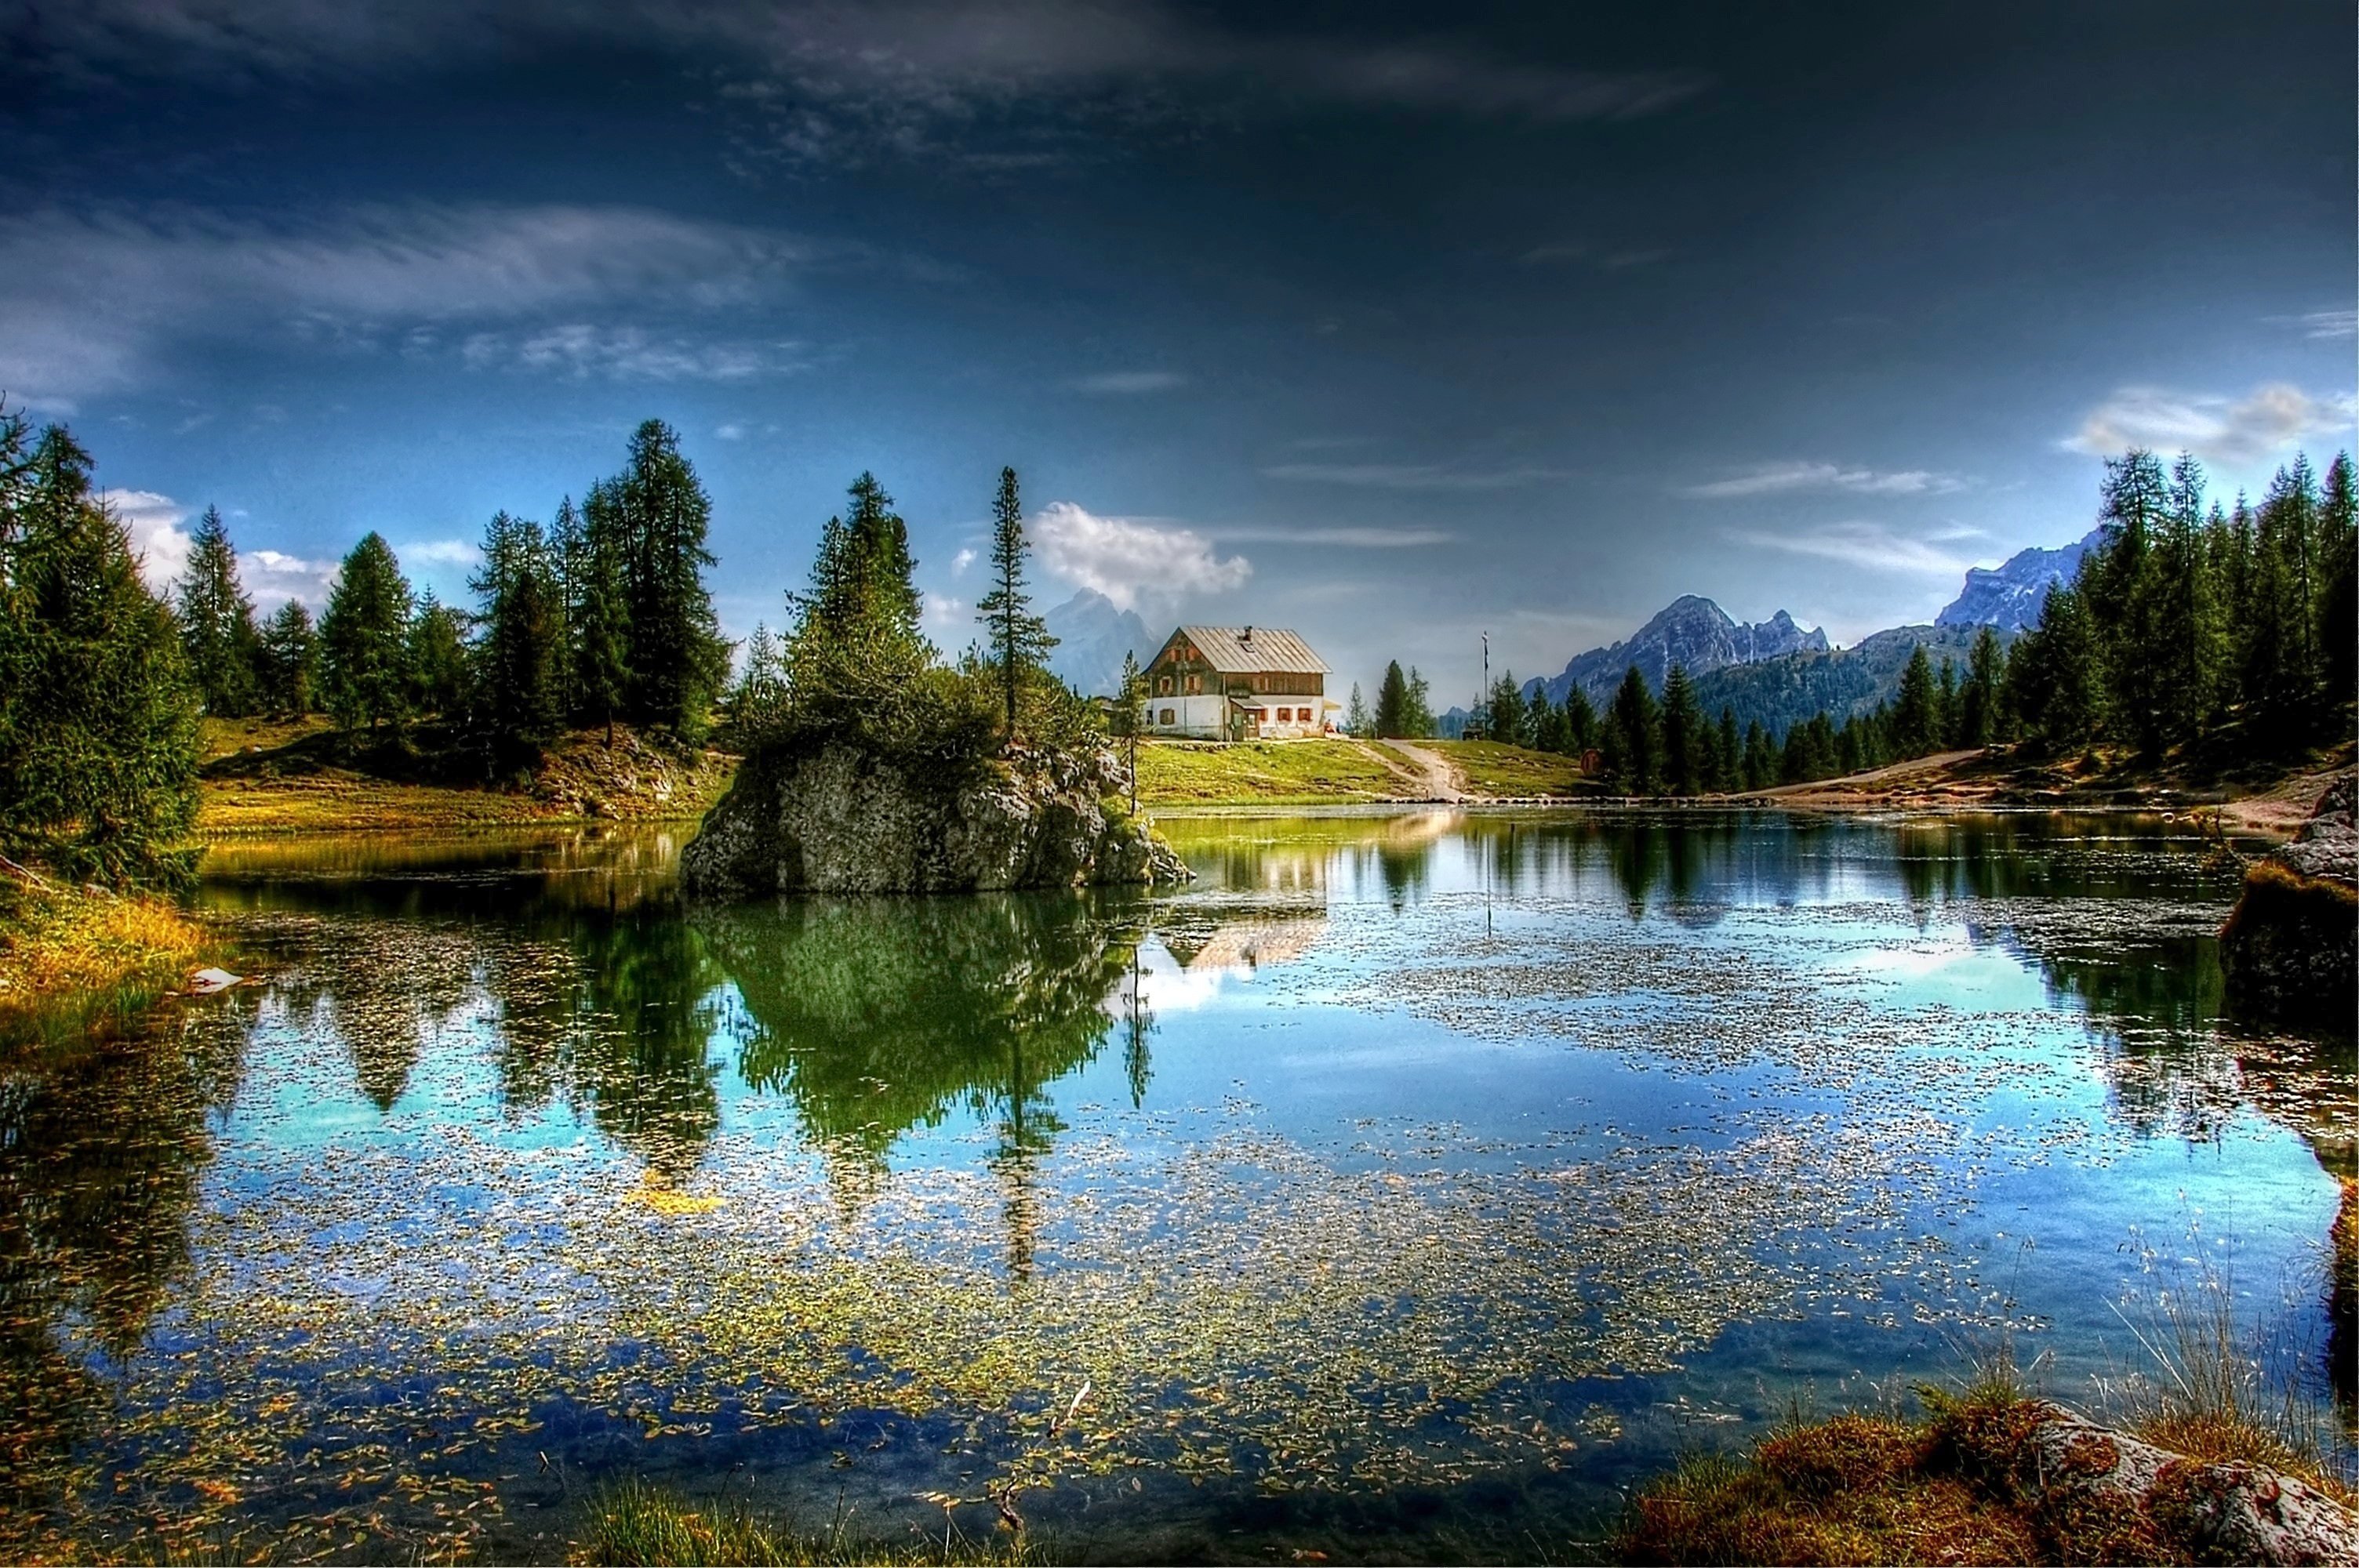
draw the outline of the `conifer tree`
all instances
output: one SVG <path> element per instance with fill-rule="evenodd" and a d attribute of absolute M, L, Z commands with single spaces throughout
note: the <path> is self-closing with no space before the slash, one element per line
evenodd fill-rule
<path fill-rule="evenodd" d="M 21 415 L 0 408 L 0 838 L 17 858 L 38 860 L 70 875 L 123 882 L 178 880 L 188 866 L 177 847 L 194 824 L 199 702 L 172 613 L 144 586 L 126 530 L 92 490 L 92 459 L 61 427 L 50 426 L 34 441 Z"/>
<path fill-rule="evenodd" d="M 784 664 L 777 642 L 766 623 L 759 622 L 745 644 L 745 665 L 726 703 L 730 741 L 738 750 L 749 752 L 773 733 L 784 717 L 787 694 Z"/>
<path fill-rule="evenodd" d="M 1352 685 L 1345 719 L 1345 730 L 1353 736 L 1364 738 L 1369 732 L 1371 718 L 1364 700 L 1360 685 L 1356 681 Z"/>
<path fill-rule="evenodd" d="M 477 619 L 483 633 L 474 653 L 478 712 L 483 738 L 505 759 L 538 753 L 563 727 L 566 653 L 561 596 L 553 557 L 538 523 L 512 517 L 503 510 L 489 521 L 482 550 L 483 563 L 468 585 L 480 600 Z"/>
<path fill-rule="evenodd" d="M 1578 756 L 1597 746 L 1599 739 L 1599 727 L 1596 710 L 1586 694 L 1576 683 L 1568 689 L 1564 706 L 1565 720 L 1571 752 Z"/>
<path fill-rule="evenodd" d="M 2354 465 L 2348 454 L 2339 452 L 2328 469 L 2321 507 L 2321 589 L 2318 620 L 2318 635 L 2326 699 L 2331 704 L 2351 700 L 2359 678 L 2359 494 L 2354 494 Z"/>
<path fill-rule="evenodd" d="M 1635 795 L 1656 794 L 1659 781 L 1660 735 L 1655 701 L 1642 674 L 1634 664 L 1627 670 L 1609 710 L 1606 730 L 1609 769 L 1625 793 Z"/>
<path fill-rule="evenodd" d="M 580 674 L 582 663 L 580 632 L 577 618 L 587 565 L 587 537 L 582 519 L 570 494 L 562 498 L 548 532 L 548 544 L 559 591 L 560 604 L 564 622 L 561 685 L 564 714 L 571 722 L 581 710 Z"/>
<path fill-rule="evenodd" d="M 994 534 L 991 555 L 995 586 L 978 600 L 977 614 L 986 626 L 992 655 L 1001 676 L 1005 697 L 1006 734 L 1012 739 L 1016 730 L 1019 689 L 1027 674 L 1035 669 L 1058 643 L 1040 616 L 1032 613 L 1025 577 L 1026 543 L 1016 471 L 1004 466 L 994 506 Z M 900 547 L 906 558 L 906 532 Z"/>
<path fill-rule="evenodd" d="M 2020 640 L 2006 664 L 2005 679 L 2006 705 L 2018 719 L 2026 733 L 2039 740 L 2051 753 L 2061 753 L 2085 745 L 2095 734 L 2104 705 L 2096 644 L 2086 599 L 2078 584 L 2058 584 L 2047 597 L 2040 622 Z"/>
<path fill-rule="evenodd" d="M 1768 787 L 1777 782 L 1777 760 L 1776 749 L 1765 727 L 1756 719 L 1747 725 L 1743 753 L 1743 787 L 1748 791 L 1758 791 Z"/>
<path fill-rule="evenodd" d="M 1967 676 L 1960 692 L 1957 739 L 1962 747 L 1979 748 L 1991 745 L 1998 737 L 1999 691 L 2006 656 L 1993 627 L 1986 624 L 1980 628 L 1969 656 Z"/>
<path fill-rule="evenodd" d="M 714 561 L 706 546 L 711 505 L 671 427 L 653 418 L 640 425 L 631 438 L 626 470 L 610 486 L 610 501 L 619 527 L 626 634 L 625 711 L 637 722 L 667 726 L 687 741 L 701 738 L 726 671 L 727 654 L 701 575 Z"/>
<path fill-rule="evenodd" d="M 1404 733 L 1409 739 L 1430 739 L 1435 733 L 1436 724 L 1430 705 L 1429 683 L 1415 665 L 1408 668 L 1402 712 Z"/>
<path fill-rule="evenodd" d="M 217 717 L 243 717 L 255 710 L 259 642 L 252 604 L 239 582 L 234 552 L 217 508 L 208 505 L 192 530 L 188 562 L 179 580 L 177 611 L 187 666 L 197 685 L 207 712 Z"/>
<path fill-rule="evenodd" d="M 1939 749 L 1938 712 L 1939 694 L 1925 645 L 1920 643 L 1915 646 L 1894 700 L 1891 719 L 1891 744 L 1897 758 L 1904 759 L 1925 755 Z"/>
<path fill-rule="evenodd" d="M 1719 719 L 1710 787 L 1716 792 L 1727 792 L 1742 787 L 1743 751 L 1733 706 L 1724 705 Z"/>
<path fill-rule="evenodd" d="M 1487 696 L 1490 721 L 1489 734 L 1492 739 L 1511 745 L 1523 745 L 1527 742 L 1526 705 L 1511 670 L 1507 670 L 1495 681 Z"/>
<path fill-rule="evenodd" d="M 626 599 L 625 564 L 625 523 L 614 483 L 603 481 L 593 484 L 585 497 L 570 619 L 572 628 L 574 716 L 577 722 L 603 727 L 608 746 L 612 747 L 615 724 L 631 687 L 629 612 Z"/>
<path fill-rule="evenodd" d="M 1396 660 L 1388 663 L 1380 685 L 1375 717 L 1375 731 L 1377 736 L 1389 739 L 1408 737 L 1408 682 L 1399 663 Z"/>
<path fill-rule="evenodd" d="M 1662 740 L 1662 783 L 1668 792 L 1688 796 L 1700 792 L 1704 770 L 1703 748 L 1707 742 L 1703 717 L 1695 700 L 1693 686 L 1681 665 L 1673 662 L 1667 672 L 1662 691 L 1659 724 Z"/>
<path fill-rule="evenodd" d="M 408 628 L 404 662 L 408 711 L 416 717 L 461 718 L 468 698 L 466 623 L 458 611 L 441 603 L 429 588 L 418 600 Z"/>
<path fill-rule="evenodd" d="M 399 728 L 408 719 L 407 641 L 412 604 L 410 589 L 392 550 L 379 534 L 371 531 L 344 557 L 321 624 L 322 683 L 329 709 L 347 730 L 365 724 L 373 730 L 388 720 Z"/>
<path fill-rule="evenodd" d="M 306 605 L 291 598 L 266 622 L 261 632 L 263 680 L 262 697 L 266 708 L 280 713 L 301 717 L 314 710 L 320 681 L 318 637 Z"/>
<path fill-rule="evenodd" d="M 1126 650 L 1114 701 L 1114 734 L 1126 742 L 1126 764 L 1129 779 L 1129 804 L 1134 816 L 1137 810 L 1137 741 L 1144 725 L 1148 695 L 1146 673 L 1138 664 L 1135 653 Z M 1356 706 L 1359 693 L 1355 683 L 1353 697 Z"/>

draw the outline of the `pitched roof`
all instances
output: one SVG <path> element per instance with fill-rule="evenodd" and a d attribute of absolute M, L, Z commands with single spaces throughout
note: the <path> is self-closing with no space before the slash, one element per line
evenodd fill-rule
<path fill-rule="evenodd" d="M 1288 629 L 1255 626 L 1238 628 L 1184 625 L 1179 629 L 1214 669 L 1225 673 L 1284 672 L 1326 674 L 1332 670 L 1296 633 Z"/>

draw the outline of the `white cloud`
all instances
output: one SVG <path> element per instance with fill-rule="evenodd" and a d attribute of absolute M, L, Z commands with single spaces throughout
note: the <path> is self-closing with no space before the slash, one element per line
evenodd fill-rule
<path fill-rule="evenodd" d="M 2273 316 L 2263 319 L 2271 324 L 2301 328 L 2306 337 L 2314 340 L 2331 340 L 2359 335 L 2359 311 L 2348 308 L 2309 312 L 2296 316 Z"/>
<path fill-rule="evenodd" d="M 196 511 L 161 493 L 138 490 L 106 490 L 101 497 L 125 524 L 135 548 L 140 553 L 142 578 L 154 592 L 170 594 L 186 567 L 192 537 L 185 524 Z M 337 569 L 336 564 L 309 561 L 270 549 L 236 552 L 238 578 L 258 611 L 266 613 L 289 599 L 300 599 L 316 611 L 322 607 Z"/>
<path fill-rule="evenodd" d="M 926 624 L 944 629 L 973 625 L 972 612 L 967 601 L 956 597 L 938 594 L 929 591 L 923 595 L 922 613 Z"/>
<path fill-rule="evenodd" d="M 141 555 L 141 575 L 152 591 L 167 592 L 186 567 L 192 536 L 181 525 L 194 512 L 161 493 L 138 490 L 105 490 L 100 497 L 125 524 L 134 547 Z"/>
<path fill-rule="evenodd" d="M 1154 371 L 1135 371 L 1095 374 L 1076 378 L 1070 384 L 1076 390 L 1093 395 L 1134 395 L 1174 389 L 1186 384 L 1189 378 L 1175 373 Z"/>
<path fill-rule="evenodd" d="M 458 538 L 406 543 L 396 547 L 396 557 L 406 567 L 424 565 L 470 567 L 479 565 L 483 558 L 479 546 Z"/>
<path fill-rule="evenodd" d="M 954 578 L 962 576 L 977 558 L 977 553 L 973 548 L 961 548 L 954 556 L 951 562 L 951 573 Z"/>
<path fill-rule="evenodd" d="M 1208 539 L 1187 528 L 1152 524 L 1138 519 L 1098 516 L 1071 503 L 1059 502 L 1043 508 L 1031 519 L 1030 527 L 1043 568 L 1068 583 L 1102 593 L 1121 609 L 1135 608 L 1142 597 L 1225 591 L 1240 585 L 1251 575 L 1250 564 L 1244 557 L 1217 557 Z"/>
<path fill-rule="evenodd" d="M 2067 449 L 2111 457 L 2134 447 L 2169 453 L 2183 449 L 2210 460 L 2236 463 L 2263 459 L 2311 437 L 2347 438 L 2359 410 L 2359 401 L 2349 395 L 2314 396 L 2288 383 L 2268 383 L 2239 401 L 2218 395 L 2186 394 L 2148 386 L 2122 387 L 2086 416 L 2080 430 L 2062 443 Z"/>
<path fill-rule="evenodd" d="M 1270 542 L 1364 548 L 1397 548 L 1438 546 L 1455 542 L 1456 535 L 1440 529 L 1352 526 L 1283 527 L 1249 525 L 1219 528 L 1217 536 L 1225 541 Z"/>
<path fill-rule="evenodd" d="M 748 362 L 756 371 L 783 356 L 777 344 L 751 358 L 726 341 L 707 345 L 693 322 L 782 291 L 810 254 L 799 241 L 766 232 L 690 222 L 636 208 L 411 205 L 349 208 L 307 220 L 242 222 L 186 209 L 154 216 L 48 210 L 0 220 L 0 274 L 11 281 L 0 302 L 0 386 L 54 404 L 148 384 L 173 346 L 201 333 L 248 337 L 274 330 L 328 350 L 424 356 L 448 351 L 451 326 L 484 328 L 603 309 L 665 319 L 665 333 L 624 325 L 584 339 L 576 327 L 550 326 L 490 341 L 549 367 L 677 376 Z"/>
<path fill-rule="evenodd" d="M 635 327 L 606 327 L 575 321 L 523 334 L 475 333 L 462 347 L 462 358 L 470 368 L 503 367 L 536 371 L 554 371 L 578 380 L 597 376 L 614 380 L 732 382 L 808 368 L 801 344 L 789 341 L 773 342 L 699 341 L 684 336 L 658 336 Z M 742 426 L 722 426 L 722 438 L 734 439 L 744 433 Z"/>
<path fill-rule="evenodd" d="M 1900 534 L 1881 524 L 1866 521 L 1847 521 L 1819 525 L 1797 531 L 1727 530 L 1724 536 L 1732 541 L 1788 553 L 1835 561 L 1857 569 L 1896 575 L 1914 575 L 1960 579 L 1972 562 L 1939 548 L 1933 541 Z"/>
<path fill-rule="evenodd" d="M 1289 481 L 1396 490 L 1462 492 L 1514 488 L 1571 477 L 1565 471 L 1529 467 L 1483 470 L 1451 469 L 1431 464 L 1377 464 L 1288 463 L 1262 469 L 1265 477 Z"/>
<path fill-rule="evenodd" d="M 1879 470 L 1820 462 L 1789 460 L 1760 464 L 1733 477 L 1681 488 L 1676 493 L 1695 499 L 1729 499 L 1801 491 L 1830 491 L 1873 494 L 1946 494 L 1964 488 L 1965 481 L 1959 476 L 1928 470 Z"/>
<path fill-rule="evenodd" d="M 728 422 L 716 427 L 713 433 L 718 439 L 734 441 L 742 439 L 746 433 L 745 425 L 734 422 Z"/>

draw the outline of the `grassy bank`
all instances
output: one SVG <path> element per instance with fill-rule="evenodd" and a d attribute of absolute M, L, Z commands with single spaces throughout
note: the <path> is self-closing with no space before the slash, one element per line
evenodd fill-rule
<path fill-rule="evenodd" d="M 205 955 L 207 932 L 168 901 L 147 896 L 110 894 L 24 875 L 0 876 L 0 1033 L 16 1033 L 48 1021 L 80 1028 L 112 1011 L 125 1011 L 180 982 Z"/>
<path fill-rule="evenodd" d="M 1048 1560 L 1023 1539 L 999 1530 L 981 1541 L 949 1530 L 941 1537 L 887 1540 L 853 1535 L 841 1517 L 820 1530 L 760 1516 L 735 1503 L 700 1504 L 637 1482 L 627 1482 L 604 1489 L 591 1501 L 587 1526 L 574 1547 L 573 1561 L 586 1564 L 616 1565 L 690 1564 L 696 1565 L 850 1564 L 866 1563 L 971 1565 L 1034 1563 Z"/>
<path fill-rule="evenodd" d="M 261 833 L 445 830 L 587 820 L 695 820 L 727 789 L 735 761 L 719 752 L 690 753 L 620 727 L 611 746 L 603 730 L 573 732 L 554 742 L 538 768 L 493 781 L 480 777 L 480 762 L 454 752 L 437 728 L 423 726 L 400 739 L 347 735 L 317 717 L 299 720 L 206 720 L 198 833 L 207 838 Z"/>
<path fill-rule="evenodd" d="M 1361 804 L 1415 795 L 1415 782 L 1405 770 L 1391 765 L 1372 747 L 1344 739 L 1227 743 L 1142 740 L 1137 753 L 1139 797 L 1142 806 Z"/>
<path fill-rule="evenodd" d="M 1442 758 L 1456 771 L 1464 791 L 1474 795 L 1500 798 L 1564 797 L 1604 793 L 1603 784 L 1582 774 L 1576 758 L 1490 741 L 1436 741 L 1417 743 Z"/>

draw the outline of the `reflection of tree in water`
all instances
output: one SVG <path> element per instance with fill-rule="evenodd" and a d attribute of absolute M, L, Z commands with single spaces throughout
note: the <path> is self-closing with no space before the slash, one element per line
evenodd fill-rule
<path fill-rule="evenodd" d="M 0 1076 L 0 1411 L 8 1411 L 11 1489 L 28 1492 L 41 1482 L 35 1456 L 59 1457 L 104 1415 L 111 1396 L 70 1340 L 82 1335 L 118 1364 L 137 1351 L 168 1287 L 190 1261 L 189 1228 L 202 1169 L 212 1156 L 211 1119 L 226 1113 L 236 1095 L 242 1051 L 259 993 L 242 989 L 180 1011 L 164 1011 L 129 1038 L 19 1058 Z"/>
<path fill-rule="evenodd" d="M 789 1096 L 810 1137 L 830 1152 L 838 1180 L 854 1191 L 875 1177 L 897 1139 L 962 1107 L 997 1126 L 994 1164 L 1006 1188 L 1012 1271 L 1027 1271 L 1038 1220 L 1033 1169 L 1063 1129 L 1046 1090 L 1095 1058 L 1116 1025 L 1108 1003 L 1129 981 L 1144 913 L 1078 896 L 984 894 L 940 899 L 807 900 L 699 914 L 695 922 L 742 997 L 747 1018 L 740 1070 L 752 1086 Z M 1125 1030 L 1134 1092 L 1144 1095 L 1146 1016 Z"/>

